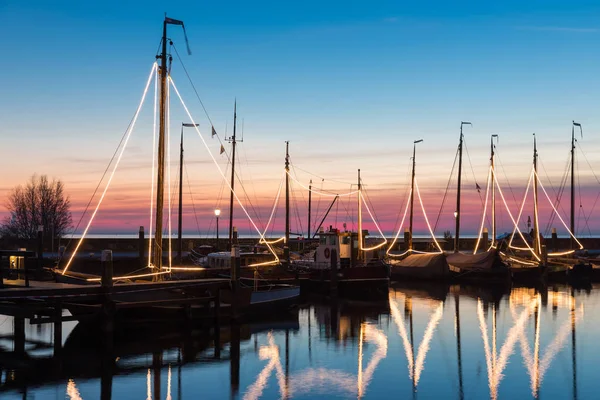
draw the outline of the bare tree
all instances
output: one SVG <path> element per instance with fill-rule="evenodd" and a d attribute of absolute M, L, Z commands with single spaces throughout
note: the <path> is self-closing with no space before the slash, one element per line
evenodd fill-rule
<path fill-rule="evenodd" d="M 70 202 L 69 197 L 65 195 L 63 182 L 54 178 L 51 182 L 46 175 L 33 175 L 24 186 L 20 185 L 14 188 L 9 194 L 6 206 L 10 213 L 0 227 L 0 235 L 22 239 L 31 239 L 36 237 L 39 225 L 43 227 L 45 237 L 58 237 L 65 233 L 72 226 L 72 219 L 70 211 Z"/>

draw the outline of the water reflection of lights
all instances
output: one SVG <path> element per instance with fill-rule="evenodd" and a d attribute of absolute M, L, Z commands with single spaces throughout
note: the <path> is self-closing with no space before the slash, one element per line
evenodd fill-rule
<path fill-rule="evenodd" d="M 171 366 L 169 363 L 168 370 L 168 376 L 167 387 L 167 391 L 166 400 L 172 400 L 171 391 L 171 381 L 172 375 Z"/>
<path fill-rule="evenodd" d="M 308 368 L 288 378 L 287 384 L 282 366 L 278 347 L 274 342 L 272 333 L 268 334 L 268 345 L 259 347 L 259 359 L 269 361 L 257 377 L 255 381 L 247 390 L 244 396 L 247 400 L 260 398 L 267 386 L 268 380 L 273 370 L 275 370 L 281 398 L 287 398 L 304 393 L 329 393 L 334 388 L 349 395 L 356 395 L 359 399 L 364 396 L 380 361 L 386 357 L 388 345 L 387 338 L 383 332 L 371 324 L 362 323 L 360 328 L 358 358 L 358 372 L 357 376 L 344 371 L 322 368 Z M 366 367 L 363 370 L 364 348 L 364 342 L 374 343 L 377 347 Z"/>
<path fill-rule="evenodd" d="M 479 299 L 477 305 L 477 311 L 481 333 L 483 338 L 488 376 L 488 382 L 490 390 L 490 396 L 493 400 L 497 399 L 499 385 L 503 377 L 503 372 L 507 364 L 508 359 L 512 352 L 520 332 L 523 332 L 525 325 L 530 315 L 538 305 L 538 302 L 533 302 L 522 311 L 509 331 L 506 339 L 500 350 L 499 355 L 496 355 L 496 327 L 493 323 L 492 332 L 494 350 L 490 349 L 490 345 L 488 335 L 487 323 L 484 316 L 482 301 Z"/>
<path fill-rule="evenodd" d="M 268 346 L 262 346 L 259 350 L 259 358 L 262 360 L 269 360 L 269 363 L 266 365 L 258 376 L 254 384 L 249 387 L 244 396 L 244 399 L 259 399 L 267 385 L 267 381 L 273 370 L 275 368 L 281 396 L 281 398 L 288 398 L 288 389 L 285 380 L 285 374 L 284 374 L 279 355 L 279 348 L 274 342 L 272 332 L 268 332 Z"/>
<path fill-rule="evenodd" d="M 575 299 L 567 294 L 558 292 L 548 292 L 549 300 L 552 294 L 552 304 L 561 305 L 570 309 L 570 318 L 561 326 L 553 340 L 547 347 L 544 355 L 540 360 L 540 341 L 541 319 L 541 313 L 536 313 L 534 344 L 533 355 L 524 331 L 521 331 L 519 337 L 520 346 L 524 364 L 530 377 L 530 385 L 533 397 L 538 399 L 540 387 L 546 372 L 557 353 L 561 350 L 577 322 L 583 315 L 583 303 L 576 311 Z M 510 309 L 513 319 L 513 321 L 516 317 L 516 310 L 512 303 Z M 541 305 L 541 297 L 539 297 L 536 306 Z"/>
<path fill-rule="evenodd" d="M 416 390 L 420 377 L 423 370 L 426 357 L 433 334 L 443 315 L 443 301 L 438 301 L 435 310 L 431 315 L 422 340 L 419 346 L 416 359 L 415 359 L 412 345 L 409 339 L 403 319 L 397 304 L 390 295 L 389 301 L 391 313 L 393 319 L 398 329 L 398 332 L 402 340 L 405 353 L 408 363 L 409 378 L 413 381 L 413 386 Z"/>
<path fill-rule="evenodd" d="M 82 399 L 73 379 L 69 379 L 67 385 L 67 396 L 68 394 L 70 400 L 82 400 Z"/>
<path fill-rule="evenodd" d="M 152 400 L 151 380 L 151 371 L 152 370 L 148 369 L 147 376 L 147 400 Z"/>

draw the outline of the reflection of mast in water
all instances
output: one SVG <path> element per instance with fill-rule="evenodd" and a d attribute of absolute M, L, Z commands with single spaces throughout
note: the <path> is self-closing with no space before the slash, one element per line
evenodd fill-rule
<path fill-rule="evenodd" d="M 492 338 L 494 350 L 490 349 L 488 334 L 487 324 L 485 320 L 482 301 L 478 298 L 477 309 L 479 323 L 484 345 L 490 393 L 490 397 L 494 400 L 497 398 L 499 385 L 503 377 L 503 371 L 507 363 L 519 335 L 524 335 L 525 322 L 526 323 L 536 304 L 529 305 L 519 316 L 509 331 L 506 339 L 498 354 L 495 349 L 496 347 L 496 326 L 493 324 Z M 493 323 L 496 320 L 494 311 L 492 315 Z"/>
<path fill-rule="evenodd" d="M 439 301 L 439 303 L 435 310 L 431 315 L 415 357 L 414 349 L 412 315 L 412 301 L 409 297 L 405 297 L 405 316 L 408 316 L 410 327 L 410 340 L 404 322 L 394 298 L 390 295 L 389 299 L 390 311 L 393 319 L 398 329 L 398 333 L 402 339 L 404 349 L 408 364 L 409 377 L 413 384 L 413 393 L 415 392 L 419 382 L 420 376 L 423 370 L 426 357 L 433 334 L 443 315 L 443 301 Z"/>
<path fill-rule="evenodd" d="M 573 288 L 571 292 L 570 317 L 571 326 L 572 360 L 573 384 L 573 399 L 577 400 L 577 373 L 576 350 L 576 323 L 575 304 L 575 300 Z"/>
<path fill-rule="evenodd" d="M 459 296 L 457 293 L 454 295 L 455 305 L 455 322 L 457 349 L 458 376 L 459 384 L 459 399 L 464 400 L 463 378 L 462 369 L 461 342 L 460 315 Z"/>
<path fill-rule="evenodd" d="M 268 332 L 268 346 L 260 346 L 259 354 L 260 360 L 269 360 L 269 363 L 265 366 L 256 379 L 256 380 L 247 390 L 243 398 L 247 400 L 260 398 L 267 384 L 267 381 L 273 370 L 276 370 L 276 374 L 281 398 L 288 398 L 288 388 L 285 377 L 279 354 L 279 347 L 275 344 L 272 332 Z"/>
<path fill-rule="evenodd" d="M 574 341 L 574 331 L 577 318 L 575 307 L 574 297 L 570 296 L 567 298 L 564 293 L 554 292 L 548 292 L 549 298 L 551 296 L 554 319 L 559 305 L 568 306 L 571 312 L 570 320 L 561 326 L 553 340 L 546 349 L 543 357 L 540 357 L 541 316 L 539 312 L 540 305 L 542 304 L 542 297 L 538 293 L 535 298 L 529 301 L 534 306 L 535 324 L 535 335 L 533 356 L 524 331 L 521 331 L 519 335 L 522 356 L 529 375 L 532 394 L 533 398 L 538 398 L 542 381 L 553 359 L 563 346 L 570 333 Z M 574 358 L 573 363 L 573 395 L 576 399 L 576 361 Z M 511 302 L 510 309 L 514 321 L 517 320 L 515 305 Z M 579 312 L 583 312 L 583 307 L 582 305 Z M 572 356 L 575 357 L 574 351 Z"/>
<path fill-rule="evenodd" d="M 240 372 L 240 326 L 237 322 L 233 322 L 230 327 L 230 336 L 231 340 L 230 345 L 230 382 L 231 398 L 236 398 L 239 390 Z"/>

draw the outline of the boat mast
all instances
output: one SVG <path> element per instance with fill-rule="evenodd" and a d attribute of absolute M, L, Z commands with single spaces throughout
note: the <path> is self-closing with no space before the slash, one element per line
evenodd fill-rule
<path fill-rule="evenodd" d="M 231 184 L 229 217 L 229 232 L 228 249 L 231 250 L 232 243 L 233 223 L 233 209 L 235 174 L 235 160 L 236 138 L 236 121 L 237 117 L 236 108 L 237 101 L 235 99 L 234 104 L 234 115 L 233 136 L 229 139 L 232 144 L 231 173 Z"/>
<path fill-rule="evenodd" d="M 184 154 L 183 145 L 183 132 L 184 124 L 182 123 L 181 131 L 180 148 L 180 154 L 179 177 L 179 196 L 178 219 L 178 262 L 181 266 L 182 262 L 182 202 L 182 187 L 183 175 L 182 177 L 183 169 L 183 158 Z"/>
<path fill-rule="evenodd" d="M 456 224 L 455 227 L 454 253 L 459 251 L 460 224 L 460 210 L 461 188 L 462 162 L 463 135 L 463 125 L 471 125 L 471 122 L 465 122 L 461 121 L 460 129 L 459 148 L 458 146 L 459 156 L 458 172 L 457 193 L 457 200 L 455 220 Z"/>
<path fill-rule="evenodd" d="M 576 140 L 574 136 L 574 129 L 577 125 L 580 129 L 582 135 L 582 131 L 581 124 L 574 121 L 572 121 L 572 130 L 571 153 L 571 181 L 570 218 L 570 222 L 571 240 L 570 238 L 571 249 L 574 249 L 574 242 L 573 237 L 575 234 L 575 176 L 575 144 Z"/>
<path fill-rule="evenodd" d="M 357 195 L 358 201 L 358 255 L 357 259 L 362 260 L 363 237 L 362 234 L 362 212 L 361 201 L 362 201 L 361 197 L 362 193 L 361 192 L 361 188 L 360 169 L 358 169 L 358 197 Z"/>
<path fill-rule="evenodd" d="M 539 238 L 538 210 L 538 188 L 537 165 L 537 150 L 535 132 L 534 135 L 534 154 L 533 158 L 534 172 L 534 234 L 533 236 L 534 250 L 538 256 L 541 256 L 541 244 Z"/>
<path fill-rule="evenodd" d="M 308 203 L 308 223 L 307 234 L 307 238 L 310 238 L 311 220 L 311 212 L 312 192 L 312 178 L 309 183 Z"/>
<path fill-rule="evenodd" d="M 189 123 L 182 123 L 181 131 L 180 150 L 179 180 L 179 190 L 178 229 L 178 261 L 180 265 L 182 262 L 182 247 L 183 249 L 182 240 L 182 197 L 183 165 L 184 156 L 183 141 L 183 135 L 184 127 L 197 127 L 199 124 Z"/>
<path fill-rule="evenodd" d="M 408 250 L 413 250 L 413 218 L 414 200 L 414 196 L 415 166 L 416 144 L 421 142 L 424 140 L 420 139 L 413 142 L 413 146 L 412 169 L 411 186 L 410 205 L 409 228 L 409 235 Z"/>
<path fill-rule="evenodd" d="M 285 261 L 289 266 L 290 260 L 289 246 L 290 234 L 290 215 L 289 192 L 289 141 L 286 141 L 285 171 L 286 176 L 285 185 L 286 194 L 285 197 L 285 232 L 284 253 L 284 257 Z"/>
<path fill-rule="evenodd" d="M 492 212 L 492 237 L 491 246 L 494 246 L 496 238 L 496 219 L 495 186 L 495 173 L 494 158 L 495 154 L 494 147 L 494 138 L 498 139 L 498 135 L 494 133 L 491 137 L 491 171 L 492 175 L 491 176 L 491 185 L 492 191 L 491 189 Z"/>
<path fill-rule="evenodd" d="M 167 75 L 167 27 L 168 21 L 166 16 L 163 23 L 162 52 L 159 57 L 160 61 L 159 73 L 160 77 L 159 121 L 159 135 L 158 139 L 157 170 L 156 218 L 155 225 L 155 236 L 153 254 L 154 252 L 154 265 L 157 269 L 157 272 L 161 272 L 162 264 L 162 241 L 163 219 L 164 191 L 165 150 L 166 113 L 167 93 L 168 86 Z M 156 280 L 160 280 L 161 275 L 156 275 Z"/>

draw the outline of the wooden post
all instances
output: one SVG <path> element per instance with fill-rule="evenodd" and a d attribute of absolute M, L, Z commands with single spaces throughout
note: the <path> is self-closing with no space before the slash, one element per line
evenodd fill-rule
<path fill-rule="evenodd" d="M 408 250 L 410 249 L 411 237 L 409 229 L 405 229 L 404 234 L 404 250 Z"/>
<path fill-rule="evenodd" d="M 139 228 L 138 239 L 138 252 L 139 264 L 141 268 L 145 267 L 146 266 L 145 259 L 145 237 L 144 226 L 140 226 Z"/>
<path fill-rule="evenodd" d="M 485 248 L 486 251 L 489 245 L 489 233 L 487 228 L 483 228 L 482 239 L 482 243 L 484 244 Z"/>
<path fill-rule="evenodd" d="M 551 238 L 553 251 L 556 252 L 558 251 L 558 243 L 557 232 L 556 228 L 552 228 L 552 234 Z"/>
<path fill-rule="evenodd" d="M 103 250 L 101 255 L 102 271 L 101 286 L 109 292 L 112 291 L 113 283 L 113 267 L 112 250 Z"/>

